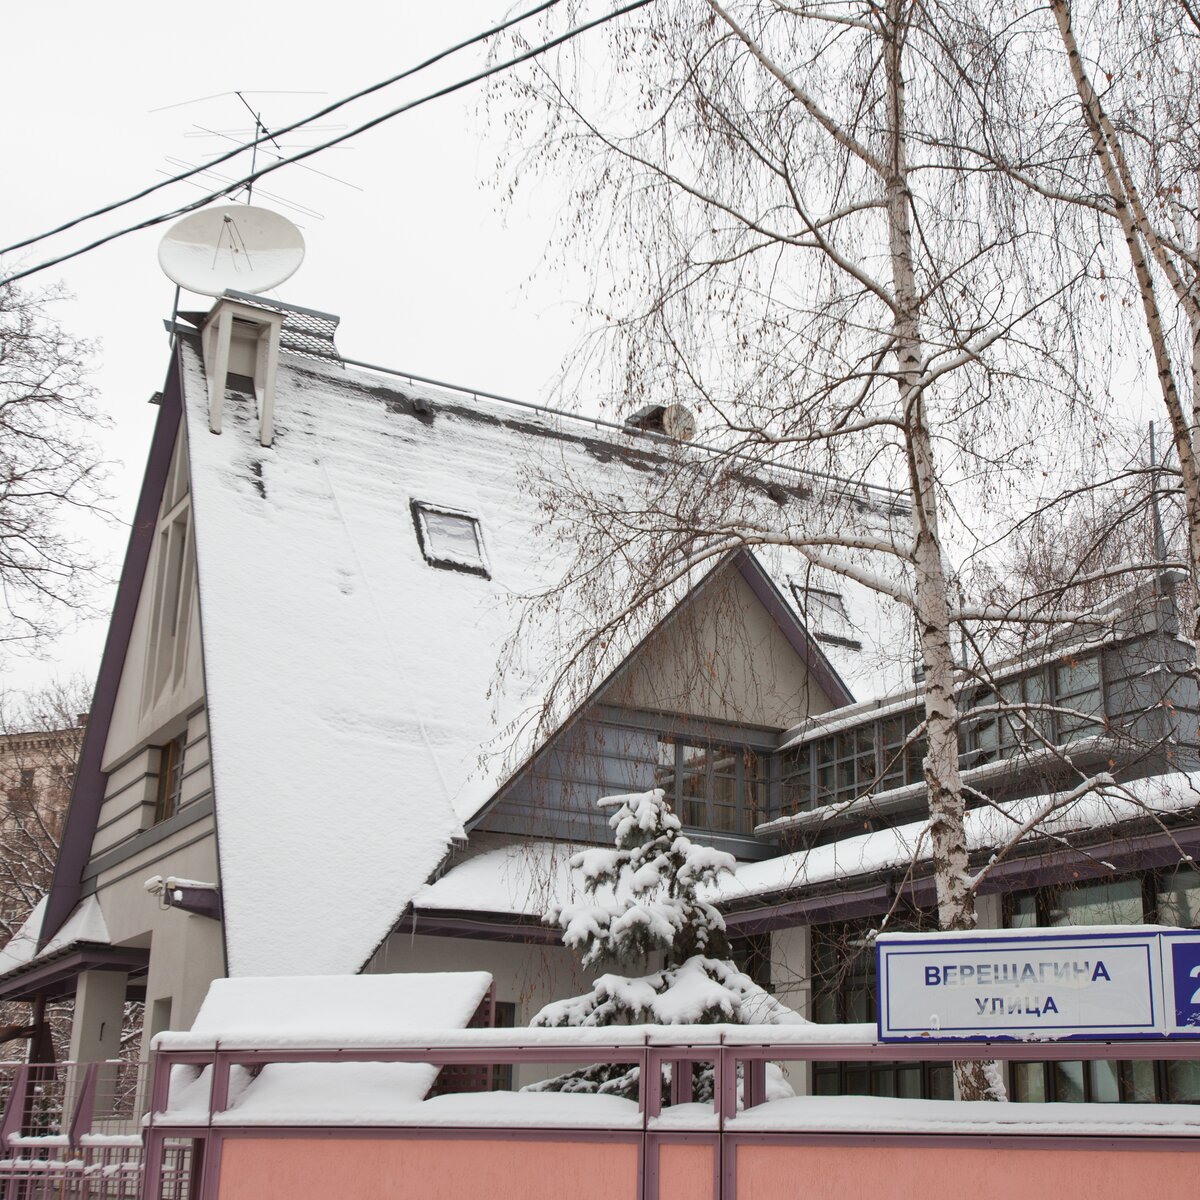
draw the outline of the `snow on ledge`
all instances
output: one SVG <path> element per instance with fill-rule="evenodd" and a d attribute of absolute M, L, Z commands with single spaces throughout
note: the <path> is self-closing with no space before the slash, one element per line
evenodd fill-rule
<path fill-rule="evenodd" d="M 260 1048 L 390 1045 L 420 1029 L 460 1030 L 470 1021 L 493 982 L 489 972 L 453 972 L 335 976 L 281 976 L 214 980 L 190 1031 L 163 1032 L 154 1039 L 155 1049 L 211 1048 L 218 1045 Z"/>
<path fill-rule="evenodd" d="M 858 1096 L 806 1096 L 770 1101 L 727 1121 L 730 1132 L 773 1131 L 866 1133 L 914 1133 L 1079 1135 L 1096 1136 L 1200 1136 L 1200 1105 L 1176 1104 L 1142 1104 L 1054 1103 L 942 1101 Z"/>

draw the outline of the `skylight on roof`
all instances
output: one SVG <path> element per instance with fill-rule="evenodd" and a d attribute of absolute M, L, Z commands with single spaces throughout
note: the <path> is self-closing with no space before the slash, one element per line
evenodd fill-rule
<path fill-rule="evenodd" d="M 467 513 L 414 501 L 412 507 L 418 539 L 424 558 L 433 566 L 477 574 L 489 577 L 479 520 Z"/>

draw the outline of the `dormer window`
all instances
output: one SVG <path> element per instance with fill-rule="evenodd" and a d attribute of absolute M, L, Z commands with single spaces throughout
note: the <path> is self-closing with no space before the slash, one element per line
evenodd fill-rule
<path fill-rule="evenodd" d="M 433 566 L 490 577 L 485 556 L 480 524 L 477 518 L 462 511 L 434 506 L 414 501 L 412 508 L 418 540 L 425 559 Z"/>

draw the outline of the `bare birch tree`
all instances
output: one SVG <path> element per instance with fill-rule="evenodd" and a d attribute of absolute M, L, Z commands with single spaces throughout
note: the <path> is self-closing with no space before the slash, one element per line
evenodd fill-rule
<path fill-rule="evenodd" d="M 570 665 L 595 678 L 631 614 L 679 595 L 703 568 L 739 546 L 792 546 L 816 565 L 862 582 L 911 609 L 924 682 L 925 780 L 940 927 L 970 929 L 979 877 L 967 868 L 953 632 L 959 622 L 1013 619 L 1014 612 L 965 601 L 966 578 L 954 564 L 964 548 L 994 537 L 1009 499 L 1027 491 L 1031 463 L 1053 475 L 1065 443 L 1038 437 L 1053 411 L 1060 431 L 1097 417 L 1081 403 L 1062 319 L 1088 264 L 1076 245 L 1058 242 L 1052 204 L 998 173 L 973 170 L 983 153 L 1022 156 L 1025 55 L 1012 51 L 1011 13 L 968 3 L 665 0 L 614 34 L 603 88 L 588 63 L 566 56 L 521 88 L 517 134 L 528 143 L 530 101 L 545 105 L 540 160 L 574 167 L 579 182 L 564 245 L 572 250 L 599 234 L 591 308 L 607 332 L 578 362 L 620 362 L 613 389 L 625 404 L 685 402 L 698 407 L 713 453 L 668 452 L 626 496 L 613 499 L 556 465 L 551 515 L 565 521 L 576 556 L 568 580 L 572 620 L 593 632 L 577 642 Z M 961 1094 L 992 1099 L 1002 1092 L 994 1072 L 959 1063 Z M 608 99 L 596 110 L 583 98 L 599 91 Z M 878 482 L 896 489 L 891 499 L 870 489 Z"/>

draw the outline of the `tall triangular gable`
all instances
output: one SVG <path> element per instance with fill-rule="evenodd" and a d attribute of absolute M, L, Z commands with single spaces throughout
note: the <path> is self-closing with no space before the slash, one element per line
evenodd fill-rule
<path fill-rule="evenodd" d="M 158 516 L 179 433 L 181 413 L 181 390 L 177 356 L 172 363 L 165 383 L 109 625 L 54 874 L 39 938 L 40 949 L 60 930 L 80 899 L 83 874 L 89 859 L 105 793 L 104 756 L 156 530 Z"/>

